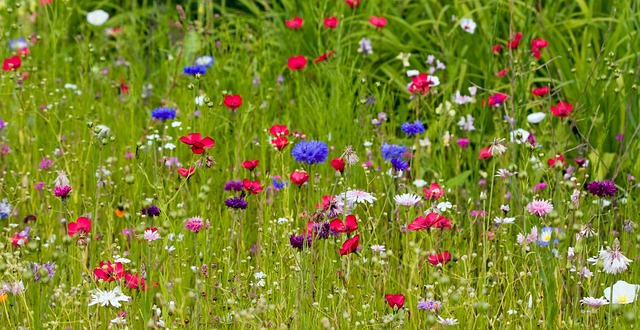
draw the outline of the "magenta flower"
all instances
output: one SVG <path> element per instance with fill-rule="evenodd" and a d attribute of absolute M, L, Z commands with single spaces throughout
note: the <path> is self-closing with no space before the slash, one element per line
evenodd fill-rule
<path fill-rule="evenodd" d="M 66 185 L 64 186 L 55 186 L 54 190 L 54 194 L 56 197 L 60 197 L 61 199 L 65 199 L 69 197 L 70 192 L 72 191 L 72 187 Z"/>
<path fill-rule="evenodd" d="M 541 217 L 553 211 L 553 204 L 550 202 L 546 200 L 533 200 L 533 201 L 528 204 L 527 203 L 526 209 L 532 214 L 537 215 Z"/>

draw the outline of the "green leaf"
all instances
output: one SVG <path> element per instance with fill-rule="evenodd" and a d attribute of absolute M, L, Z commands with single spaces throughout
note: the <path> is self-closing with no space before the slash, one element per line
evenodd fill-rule
<path fill-rule="evenodd" d="M 460 186 L 465 183 L 472 172 L 473 171 L 470 170 L 463 172 L 456 176 L 450 179 L 445 183 L 445 187 L 450 188 L 454 188 Z"/>

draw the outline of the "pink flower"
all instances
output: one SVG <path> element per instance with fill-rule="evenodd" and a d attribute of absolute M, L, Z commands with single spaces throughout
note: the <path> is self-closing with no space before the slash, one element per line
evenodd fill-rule
<path fill-rule="evenodd" d="M 157 228 L 146 228 L 146 229 L 143 235 L 143 238 L 149 242 L 161 239 L 161 237 L 158 232 Z"/>
<path fill-rule="evenodd" d="M 68 224 L 68 234 L 70 237 L 74 237 L 78 232 L 81 236 L 86 234 L 90 231 L 92 224 L 91 220 L 85 217 L 81 217 L 76 220 L 76 222 L 72 222 Z"/>
<path fill-rule="evenodd" d="M 208 229 L 210 225 L 209 221 L 207 220 L 205 225 L 203 218 L 199 217 L 195 217 L 188 219 L 185 225 L 185 228 L 193 232 L 193 233 L 197 233 L 205 226 L 207 230 Z"/>
<path fill-rule="evenodd" d="M 70 193 L 72 189 L 72 187 L 68 186 L 55 186 L 54 189 L 54 195 L 63 199 L 64 199 L 68 198 Z"/>
<path fill-rule="evenodd" d="M 545 215 L 553 211 L 553 204 L 550 202 L 546 200 L 536 200 L 534 199 L 533 201 L 527 204 L 526 209 L 532 214 L 540 216 L 540 217 Z"/>

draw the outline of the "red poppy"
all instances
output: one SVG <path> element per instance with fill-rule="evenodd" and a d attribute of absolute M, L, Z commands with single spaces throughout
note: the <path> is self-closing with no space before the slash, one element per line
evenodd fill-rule
<path fill-rule="evenodd" d="M 247 180 L 249 179 L 244 179 L 243 182 L 243 186 L 245 190 L 252 194 L 257 194 L 263 190 L 264 189 L 260 186 L 260 182 L 259 180 L 253 181 Z"/>
<path fill-rule="evenodd" d="M 442 252 L 444 253 L 436 254 L 430 254 L 429 257 L 428 262 L 435 266 L 440 265 L 438 264 L 445 265 L 452 259 L 452 258 L 451 254 L 447 251 Z"/>
<path fill-rule="evenodd" d="M 519 46 L 522 36 L 523 38 L 523 34 L 521 32 L 517 32 L 515 35 L 508 44 L 506 48 L 515 49 Z"/>
<path fill-rule="evenodd" d="M 403 307 L 405 300 L 405 296 L 402 294 L 386 294 L 385 297 L 390 307 L 396 309 L 394 308 L 400 309 Z"/>
<path fill-rule="evenodd" d="M 340 250 L 340 255 L 346 255 L 355 252 L 357 249 L 360 237 L 360 235 L 355 235 L 354 237 L 345 241 L 342 246 Z"/>
<path fill-rule="evenodd" d="M 68 230 L 68 235 L 72 237 L 73 237 L 78 233 L 82 235 L 87 233 L 90 231 L 92 224 L 91 220 L 85 217 L 80 217 L 74 222 L 69 223 L 67 228 Z"/>
<path fill-rule="evenodd" d="M 178 168 L 177 171 L 178 174 L 185 178 L 188 178 L 193 175 L 195 171 L 195 167 L 191 166 L 193 167 L 187 168 Z"/>
<path fill-rule="evenodd" d="M 550 88 L 546 86 L 544 87 L 535 88 L 532 92 L 535 96 L 543 96 L 549 93 L 550 89 Z"/>
<path fill-rule="evenodd" d="M 329 50 L 321 55 L 317 58 L 312 61 L 315 63 L 317 63 L 322 62 L 326 60 L 331 56 L 337 52 L 334 50 Z"/>
<path fill-rule="evenodd" d="M 200 154 L 204 153 L 205 149 L 211 148 L 215 145 L 215 141 L 209 137 L 202 138 L 201 133 L 191 133 L 186 136 L 181 136 L 180 141 L 186 144 L 191 146 L 191 149 L 194 154 Z"/>
<path fill-rule="evenodd" d="M 332 202 L 335 201 L 335 196 L 331 195 L 326 195 L 322 197 L 322 207 L 324 210 L 328 210 Z M 317 207 L 318 207 L 317 203 L 316 206 Z"/>
<path fill-rule="evenodd" d="M 552 158 L 548 159 L 548 161 L 547 162 L 550 167 L 554 167 L 558 166 L 560 167 L 564 167 L 565 163 L 563 155 L 557 155 Z"/>
<path fill-rule="evenodd" d="M 330 227 L 335 231 L 340 233 L 344 233 L 348 234 L 356 230 L 358 227 L 355 215 L 346 215 L 345 220 L 344 224 L 340 219 L 335 219 L 330 222 Z"/>
<path fill-rule="evenodd" d="M 330 164 L 335 170 L 340 172 L 342 174 L 345 168 L 345 161 L 341 158 L 334 158 L 330 163 Z"/>
<path fill-rule="evenodd" d="M 289 131 L 286 125 L 279 125 L 275 124 L 270 128 L 269 133 L 276 137 L 289 135 Z"/>
<path fill-rule="evenodd" d="M 533 56 L 537 59 L 540 59 L 541 55 L 540 53 L 540 49 L 546 48 L 548 45 L 548 41 L 540 38 L 531 41 L 532 52 Z"/>
<path fill-rule="evenodd" d="M 412 231 L 423 230 L 427 230 L 433 227 L 435 228 L 446 229 L 451 228 L 450 220 L 446 219 L 445 217 L 433 212 L 432 212 L 424 216 L 419 216 L 414 219 L 410 225 L 409 223 L 408 229 Z"/>
<path fill-rule="evenodd" d="M 292 70 L 302 70 L 307 64 L 307 60 L 304 55 L 300 55 L 298 56 L 294 56 L 289 58 L 288 61 L 288 67 Z"/>
<path fill-rule="evenodd" d="M 567 117 L 571 113 L 573 109 L 573 105 L 563 101 L 560 101 L 556 106 L 552 106 L 551 109 L 552 114 L 558 117 L 563 118 Z"/>
<path fill-rule="evenodd" d="M 375 27 L 380 29 L 386 26 L 387 25 L 387 21 L 386 18 L 382 17 L 372 16 L 369 21 L 369 23 Z"/>
<path fill-rule="evenodd" d="M 247 160 L 242 163 L 242 166 L 246 169 L 250 171 L 251 171 L 256 168 L 259 164 L 259 160 Z"/>
<path fill-rule="evenodd" d="M 488 159 L 492 157 L 492 154 L 490 150 L 490 147 L 486 147 L 486 148 L 480 150 L 479 156 L 478 159 L 483 160 L 484 160 Z"/>
<path fill-rule="evenodd" d="M 420 73 L 419 75 L 412 78 L 412 82 L 409 88 L 409 91 L 414 94 L 418 92 L 423 95 L 429 92 L 430 88 L 430 87 L 433 83 L 433 82 L 428 75 L 424 73 Z"/>
<path fill-rule="evenodd" d="M 337 27 L 339 21 L 338 21 L 337 17 L 333 16 L 331 17 L 329 17 L 325 18 L 323 22 L 324 26 L 325 26 L 330 29 L 333 29 Z"/>
<path fill-rule="evenodd" d="M 120 88 L 121 92 L 128 96 L 129 93 L 129 86 L 125 85 L 125 79 L 123 76 L 121 79 L 121 83 Z"/>
<path fill-rule="evenodd" d="M 285 20 L 285 22 L 286 26 L 292 29 L 298 29 L 302 27 L 303 25 L 303 19 L 299 17 L 295 17 L 290 20 Z"/>
<path fill-rule="evenodd" d="M 237 95 L 229 95 L 225 96 L 223 101 L 224 105 L 230 109 L 235 112 L 237 108 L 241 106 L 243 101 L 241 96 L 236 94 Z"/>
<path fill-rule="evenodd" d="M 3 70 L 6 71 L 17 70 L 21 65 L 21 60 L 19 56 L 14 56 L 4 60 L 3 65 Z"/>
<path fill-rule="evenodd" d="M 98 267 L 94 269 L 93 273 L 97 278 L 107 282 L 111 282 L 112 281 L 117 280 L 125 276 L 125 273 L 123 268 L 123 264 L 119 262 L 114 263 L 101 261 Z"/>
<path fill-rule="evenodd" d="M 429 187 L 430 188 L 424 188 L 423 190 L 426 199 L 431 199 L 436 200 L 443 196 L 444 196 L 445 191 L 444 190 L 440 185 L 436 183 L 432 183 Z"/>
<path fill-rule="evenodd" d="M 509 97 L 505 94 L 501 93 L 496 93 L 489 97 L 489 101 L 488 103 L 490 107 L 498 107 Z"/>
<path fill-rule="evenodd" d="M 504 76 L 508 73 L 508 69 L 506 68 L 496 73 L 497 78 L 498 77 L 502 77 Z"/>
<path fill-rule="evenodd" d="M 495 44 L 497 45 L 494 45 L 491 49 L 494 54 L 499 54 L 501 51 L 501 47 L 503 47 L 499 44 Z"/>
<path fill-rule="evenodd" d="M 299 187 L 306 183 L 309 178 L 309 174 L 303 171 L 297 171 L 297 170 L 292 172 L 290 176 L 290 180 Z"/>
<path fill-rule="evenodd" d="M 146 288 L 145 280 L 141 276 L 128 273 L 126 274 L 125 275 L 125 285 L 129 288 L 136 290 L 140 290 L 144 291 L 148 288 Z"/>
<path fill-rule="evenodd" d="M 288 138 L 283 136 L 284 137 L 277 137 L 271 140 L 271 144 L 279 151 L 280 151 L 287 147 L 289 143 L 289 142 Z"/>
<path fill-rule="evenodd" d="M 346 4 L 350 6 L 352 9 L 360 5 L 361 0 L 345 0 Z"/>

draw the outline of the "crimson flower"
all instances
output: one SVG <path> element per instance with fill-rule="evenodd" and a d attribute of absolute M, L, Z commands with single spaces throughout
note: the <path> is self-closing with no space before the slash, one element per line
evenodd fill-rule
<path fill-rule="evenodd" d="M 571 113 L 573 109 L 573 105 L 563 101 L 560 101 L 556 106 L 552 106 L 551 109 L 552 114 L 558 117 L 563 118 L 567 117 Z"/>
<path fill-rule="evenodd" d="M 550 89 L 548 86 L 544 86 L 544 87 L 535 88 L 532 92 L 535 96 L 543 96 L 549 93 Z"/>
<path fill-rule="evenodd" d="M 452 259 L 452 258 L 451 254 L 447 251 L 442 252 L 444 253 L 436 254 L 430 254 L 429 257 L 428 262 L 435 266 L 440 265 L 438 264 L 445 265 Z"/>
<path fill-rule="evenodd" d="M 328 17 L 324 19 L 323 23 L 327 28 L 332 29 L 336 28 L 339 21 L 338 20 L 335 16 L 331 16 L 333 17 Z"/>
<path fill-rule="evenodd" d="M 260 186 L 260 182 L 259 180 L 253 181 L 247 180 L 249 179 L 244 179 L 242 183 L 245 190 L 252 194 L 257 194 L 263 190 L 264 189 Z"/>
<path fill-rule="evenodd" d="M 385 297 L 390 307 L 396 309 L 394 308 L 400 309 L 403 307 L 405 300 L 405 296 L 402 294 L 386 294 Z"/>
<path fill-rule="evenodd" d="M 336 53 L 336 51 L 334 50 L 329 50 L 321 55 L 317 58 L 312 61 L 315 63 L 317 63 L 322 62 L 328 59 L 328 57 L 329 57 Z"/>
<path fill-rule="evenodd" d="M 202 138 L 201 133 L 191 133 L 186 136 L 181 136 L 180 141 L 186 144 L 191 146 L 191 149 L 194 154 L 200 154 L 204 153 L 205 149 L 211 148 L 215 145 L 215 141 L 209 137 Z"/>
<path fill-rule="evenodd" d="M 491 49 L 494 54 L 499 54 L 501 50 L 501 46 L 502 47 L 500 44 L 493 45 Z"/>
<path fill-rule="evenodd" d="M 490 150 L 490 147 L 487 147 L 482 149 L 481 148 L 478 159 L 480 160 L 484 160 L 488 159 L 492 157 L 492 154 Z"/>
<path fill-rule="evenodd" d="M 276 137 L 289 135 L 289 131 L 286 125 L 279 125 L 275 124 L 270 128 L 269 133 Z"/>
<path fill-rule="evenodd" d="M 85 217 L 80 217 L 74 222 L 69 223 L 67 228 L 68 230 L 68 235 L 72 237 L 74 237 L 77 233 L 81 235 L 83 235 L 89 232 L 91 228 L 92 224 L 91 220 Z"/>
<path fill-rule="evenodd" d="M 340 255 L 346 255 L 355 252 L 357 249 L 360 237 L 360 235 L 355 235 L 354 237 L 345 241 L 342 246 L 340 250 Z"/>
<path fill-rule="evenodd" d="M 145 281 L 141 276 L 128 273 L 126 274 L 125 275 L 125 285 L 129 288 L 136 290 L 140 290 L 144 291 L 146 290 L 146 286 Z"/>
<path fill-rule="evenodd" d="M 237 95 L 229 95 L 225 96 L 223 102 L 226 107 L 235 112 L 237 108 L 238 108 L 242 105 L 242 101 L 243 101 L 241 96 L 236 94 Z"/>
<path fill-rule="evenodd" d="M 105 262 L 101 261 L 98 267 L 94 269 L 93 273 L 97 278 L 107 282 L 111 282 L 112 281 L 117 280 L 125 276 L 125 273 L 123 268 L 123 264 L 120 262 L 112 263 L 109 261 Z"/>
<path fill-rule="evenodd" d="M 501 93 L 496 93 L 489 97 L 489 101 L 488 103 L 490 107 L 498 107 L 509 97 L 505 94 Z"/>
<path fill-rule="evenodd" d="M 409 91 L 414 94 L 418 92 L 422 95 L 423 95 L 429 92 L 430 88 L 430 86 L 434 83 L 426 73 L 420 73 L 419 75 L 412 78 L 412 82 L 409 88 Z"/>
<path fill-rule="evenodd" d="M 306 183 L 309 178 L 309 174 L 303 171 L 298 171 L 296 170 L 292 172 L 290 176 L 290 180 L 299 187 Z"/>
<path fill-rule="evenodd" d="M 178 168 L 177 171 L 178 174 L 185 178 L 188 178 L 193 175 L 195 171 L 195 167 L 191 166 L 193 167 L 187 168 Z"/>
<path fill-rule="evenodd" d="M 430 188 L 424 188 L 423 190 L 426 199 L 431 199 L 436 200 L 443 196 L 444 196 L 445 191 L 444 190 L 440 185 L 436 183 L 432 183 L 429 187 Z"/>
<path fill-rule="evenodd" d="M 290 20 L 285 20 L 285 25 L 291 29 L 298 29 L 302 27 L 303 25 L 303 19 L 299 17 L 295 17 Z"/>
<path fill-rule="evenodd" d="M 443 229 L 451 228 L 450 220 L 446 219 L 445 217 L 433 212 L 432 212 L 424 216 L 419 216 L 414 219 L 410 225 L 409 223 L 408 229 L 412 231 L 423 230 L 427 230 L 433 227 Z"/>
<path fill-rule="evenodd" d="M 515 49 L 519 46 L 522 36 L 523 38 L 523 34 L 521 32 L 517 32 L 515 35 L 508 44 L 506 48 Z"/>
<path fill-rule="evenodd" d="M 369 23 L 375 27 L 380 29 L 386 26 L 387 25 L 387 21 L 386 18 L 382 17 L 372 16 L 369 21 Z"/>
<path fill-rule="evenodd" d="M 302 70 L 307 64 L 307 60 L 304 55 L 300 55 L 298 56 L 294 56 L 289 58 L 288 61 L 288 67 L 292 70 Z"/>
<path fill-rule="evenodd" d="M 498 77 L 502 77 L 504 76 L 508 73 L 508 69 L 506 68 L 496 73 L 497 78 Z"/>
<path fill-rule="evenodd" d="M 125 95 L 129 95 L 129 86 L 125 85 L 125 78 L 123 77 L 121 77 L 121 83 L 120 88 L 121 92 L 125 94 Z"/>
<path fill-rule="evenodd" d="M 280 151 L 287 147 L 289 143 L 289 141 L 287 137 L 281 136 L 283 137 L 277 137 L 273 139 L 270 141 L 272 145 L 273 146 L 279 151 Z"/>
<path fill-rule="evenodd" d="M 348 234 L 356 230 L 358 227 L 355 215 L 347 215 L 345 218 L 345 222 L 343 223 L 340 219 L 336 218 L 330 222 L 330 227 L 335 231 L 340 233 L 344 233 Z"/>
<path fill-rule="evenodd" d="M 246 169 L 250 171 L 251 171 L 256 168 L 259 164 L 259 160 L 247 160 L 242 163 L 242 166 Z"/>
<path fill-rule="evenodd" d="M 533 56 L 537 59 L 540 59 L 541 56 L 540 49 L 546 48 L 548 45 L 548 41 L 540 38 L 531 41 L 532 52 Z"/>
<path fill-rule="evenodd" d="M 345 0 L 346 4 L 350 6 L 352 9 L 360 5 L 361 0 Z"/>
<path fill-rule="evenodd" d="M 564 167 L 565 163 L 563 155 L 557 155 L 552 158 L 548 159 L 548 161 L 547 162 L 550 167 L 555 167 L 557 166 Z"/>
<path fill-rule="evenodd" d="M 345 163 L 344 159 L 340 158 L 334 158 L 330 163 L 330 164 L 335 170 L 340 172 L 342 174 L 345 168 Z"/>
<path fill-rule="evenodd" d="M 19 56 L 15 56 L 8 58 L 3 61 L 3 69 L 4 71 L 8 71 L 17 70 L 21 65 L 21 60 Z"/>

